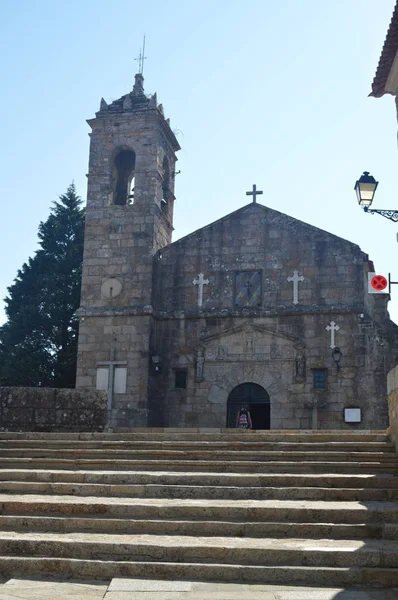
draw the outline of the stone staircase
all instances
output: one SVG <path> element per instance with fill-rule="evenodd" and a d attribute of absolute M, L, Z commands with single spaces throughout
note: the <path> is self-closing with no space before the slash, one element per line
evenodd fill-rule
<path fill-rule="evenodd" d="M 254 432 L 223 430 L 148 430 L 95 434 L 1 433 L 0 441 L 0 576 L 52 575 L 91 578 L 134 577 L 276 584 L 280 583 L 344 585 L 378 584 L 398 587 L 398 459 L 384 432 Z"/>

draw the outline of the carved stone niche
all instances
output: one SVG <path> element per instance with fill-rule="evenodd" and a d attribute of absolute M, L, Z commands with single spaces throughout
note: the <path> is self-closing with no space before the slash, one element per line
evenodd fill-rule
<path fill-rule="evenodd" d="M 201 382 L 204 380 L 203 371 L 204 373 L 205 353 L 205 346 L 201 345 L 196 349 L 195 374 L 195 378 L 196 382 Z"/>
<path fill-rule="evenodd" d="M 299 343 L 294 346 L 296 352 L 295 361 L 295 374 L 294 372 L 295 381 L 299 383 L 303 383 L 306 379 L 306 363 L 305 348 L 305 344 Z"/>

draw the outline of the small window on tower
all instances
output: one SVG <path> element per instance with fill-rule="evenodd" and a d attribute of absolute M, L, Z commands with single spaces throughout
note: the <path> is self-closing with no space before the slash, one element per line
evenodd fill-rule
<path fill-rule="evenodd" d="M 131 181 L 129 185 L 130 191 L 129 189 L 128 200 L 128 204 L 134 204 L 134 197 L 135 181 L 135 177 L 132 177 Z"/>
<path fill-rule="evenodd" d="M 314 369 L 313 372 L 313 385 L 314 389 L 316 389 L 321 390 L 326 389 L 326 369 Z"/>
<path fill-rule="evenodd" d="M 162 171 L 163 180 L 162 185 L 162 192 L 161 207 L 163 211 L 167 215 L 168 207 L 168 203 L 170 195 L 170 170 L 168 161 L 165 156 L 163 160 Z"/>
<path fill-rule="evenodd" d="M 175 371 L 175 389 L 186 389 L 187 385 L 187 370 L 185 369 L 179 369 Z"/>

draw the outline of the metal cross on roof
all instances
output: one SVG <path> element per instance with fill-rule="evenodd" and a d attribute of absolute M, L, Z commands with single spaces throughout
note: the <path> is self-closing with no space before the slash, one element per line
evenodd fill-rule
<path fill-rule="evenodd" d="M 142 76 L 143 75 L 144 61 L 147 57 L 145 55 L 145 36 L 144 34 L 143 42 L 143 46 L 140 50 L 140 53 L 138 57 L 133 60 L 139 60 L 139 72 Z"/>
<path fill-rule="evenodd" d="M 256 196 L 258 195 L 262 195 L 263 193 L 263 191 L 257 191 L 256 185 L 253 184 L 253 188 L 251 192 L 246 192 L 246 195 L 253 196 L 253 203 L 256 203 Z"/>

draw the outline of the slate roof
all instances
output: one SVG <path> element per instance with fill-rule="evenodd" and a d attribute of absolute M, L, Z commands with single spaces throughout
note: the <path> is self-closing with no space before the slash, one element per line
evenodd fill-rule
<path fill-rule="evenodd" d="M 372 84 L 372 91 L 369 96 L 380 97 L 386 93 L 385 87 L 396 55 L 398 51 L 398 0 L 397 0 L 381 55 L 379 61 L 378 67 Z"/>

